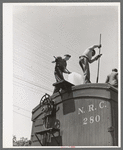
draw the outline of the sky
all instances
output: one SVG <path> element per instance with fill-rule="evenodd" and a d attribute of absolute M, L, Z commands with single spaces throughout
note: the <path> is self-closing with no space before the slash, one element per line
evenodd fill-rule
<path fill-rule="evenodd" d="M 12 30 L 12 42 L 13 46 L 12 51 L 12 58 L 13 72 L 12 76 L 13 92 L 12 108 L 13 122 L 13 134 L 19 139 L 23 137 L 30 139 L 32 126 L 31 115 L 32 109 L 36 107 L 40 102 L 41 97 L 46 93 L 52 95 L 53 89 L 54 89 L 52 85 L 55 81 L 54 74 L 54 67 L 55 65 L 50 62 L 54 60 L 53 56 L 60 56 L 64 57 L 65 54 L 70 54 L 71 57 L 67 64 L 67 68 L 72 72 L 75 72 L 82 75 L 82 71 L 79 65 L 79 57 L 84 51 L 86 49 L 91 46 L 99 43 L 99 38 L 101 33 L 101 43 L 102 45 L 101 50 L 102 56 L 100 60 L 99 77 L 99 83 L 104 83 L 107 75 L 110 73 L 113 68 L 119 68 L 118 63 L 118 55 L 120 54 L 119 37 L 119 7 L 118 9 L 119 4 L 107 3 L 87 3 L 57 4 L 24 4 L 18 4 L 12 4 L 12 22 L 11 26 Z M 91 79 L 92 83 L 96 83 L 98 64 L 98 60 L 90 65 Z M 96 49 L 96 56 L 100 52 Z"/>

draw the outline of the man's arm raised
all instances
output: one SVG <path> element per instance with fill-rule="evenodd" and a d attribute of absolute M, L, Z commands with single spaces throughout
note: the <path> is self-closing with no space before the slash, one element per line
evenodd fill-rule
<path fill-rule="evenodd" d="M 101 44 L 99 45 L 94 45 L 88 48 L 91 49 L 92 49 L 92 50 L 96 48 L 101 48 Z"/>

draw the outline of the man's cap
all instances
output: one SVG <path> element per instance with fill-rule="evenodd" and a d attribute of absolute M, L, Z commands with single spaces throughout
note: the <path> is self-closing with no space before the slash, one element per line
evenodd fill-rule
<path fill-rule="evenodd" d="M 72 55 L 66 54 L 63 56 L 72 57 L 70 56 Z"/>
<path fill-rule="evenodd" d="M 119 71 L 115 68 L 114 68 L 111 70 L 117 72 Z"/>

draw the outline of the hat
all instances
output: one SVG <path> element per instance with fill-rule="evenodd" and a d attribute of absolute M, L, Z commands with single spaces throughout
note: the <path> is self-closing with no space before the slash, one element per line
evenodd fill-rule
<path fill-rule="evenodd" d="M 117 72 L 119 71 L 115 68 L 113 69 L 111 70 Z"/>
<path fill-rule="evenodd" d="M 72 55 L 66 54 L 63 56 L 72 57 L 70 56 Z"/>

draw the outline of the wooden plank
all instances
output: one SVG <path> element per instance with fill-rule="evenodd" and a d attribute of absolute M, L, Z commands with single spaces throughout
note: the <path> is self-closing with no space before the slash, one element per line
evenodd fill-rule
<path fill-rule="evenodd" d="M 64 89 L 66 88 L 66 89 L 71 87 L 75 85 L 65 80 L 63 80 L 58 82 L 57 82 L 53 84 L 53 86 Z"/>

